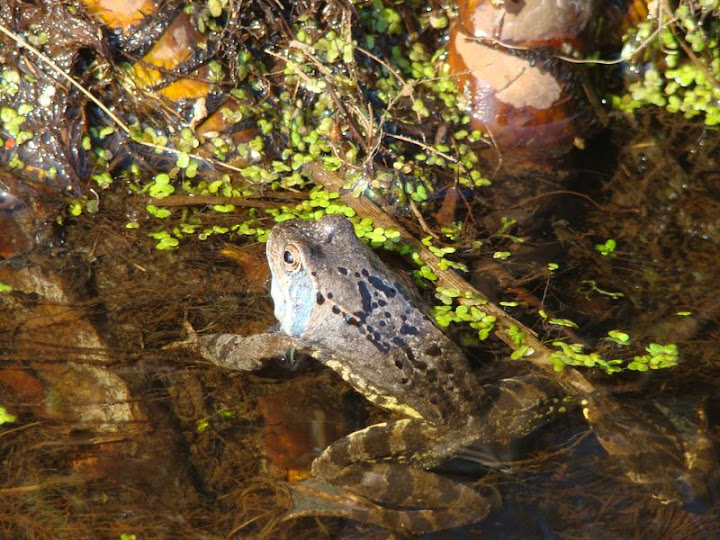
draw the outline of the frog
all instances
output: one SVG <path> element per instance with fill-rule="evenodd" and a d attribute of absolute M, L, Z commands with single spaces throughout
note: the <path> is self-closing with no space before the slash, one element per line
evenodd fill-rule
<path fill-rule="evenodd" d="M 486 518 L 498 505 L 498 494 L 493 490 L 477 490 L 428 471 L 477 440 L 501 444 L 524 436 L 543 425 L 547 417 L 539 412 L 548 398 L 549 389 L 540 377 L 508 378 L 489 388 L 478 383 L 463 352 L 430 318 L 420 299 L 356 236 L 353 225 L 344 217 L 330 214 L 317 221 L 290 220 L 276 225 L 267 236 L 267 257 L 271 273 L 271 291 L 278 332 L 333 353 L 318 358 L 372 403 L 400 414 L 403 419 L 374 425 L 350 434 L 328 446 L 313 462 L 311 471 L 314 482 L 351 487 L 353 492 L 389 507 L 375 520 L 381 524 L 416 533 L 466 525 Z"/>
<path fill-rule="evenodd" d="M 313 222 L 296 219 L 277 224 L 268 235 L 266 251 L 272 279 L 271 290 L 277 326 L 269 332 L 248 336 L 218 334 L 192 337 L 179 345 L 190 347 L 217 366 L 246 371 L 262 369 L 265 359 L 285 353 L 289 348 L 302 350 L 336 372 L 369 401 L 400 414 L 403 418 L 366 427 L 332 443 L 311 464 L 312 479 L 293 486 L 293 506 L 286 518 L 326 515 L 342 516 L 416 534 L 467 525 L 484 519 L 501 504 L 498 492 L 490 488 L 478 489 L 435 474 L 431 470 L 478 441 L 501 447 L 532 434 L 551 420 L 558 394 L 569 398 L 560 380 L 532 372 L 483 385 L 478 382 L 462 349 L 435 324 L 422 300 L 356 236 L 353 225 L 344 217 L 330 215 Z M 700 411 L 696 419 L 680 424 L 668 421 L 667 414 L 644 413 L 596 388 L 574 396 L 600 446 L 616 458 L 632 482 L 647 486 L 663 503 L 695 504 L 715 494 L 720 477 L 716 451 Z"/>

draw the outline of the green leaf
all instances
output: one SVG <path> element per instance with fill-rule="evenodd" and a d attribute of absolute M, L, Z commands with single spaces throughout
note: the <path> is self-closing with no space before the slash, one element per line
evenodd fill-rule
<path fill-rule="evenodd" d="M 0 425 L 7 423 L 12 423 L 16 421 L 16 417 L 13 415 L 7 412 L 6 409 L 0 406 Z"/>
<path fill-rule="evenodd" d="M 190 162 L 190 158 L 188 154 L 183 152 L 181 152 L 177 154 L 176 166 L 179 168 L 184 169 L 188 166 Z"/>

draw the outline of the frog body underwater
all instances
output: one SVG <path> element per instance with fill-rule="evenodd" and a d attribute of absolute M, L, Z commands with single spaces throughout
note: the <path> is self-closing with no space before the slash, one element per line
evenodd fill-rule
<path fill-rule="evenodd" d="M 497 491 L 477 489 L 426 470 L 460 454 L 476 440 L 499 448 L 527 436 L 549 422 L 555 396 L 568 390 L 557 380 L 544 375 L 521 375 L 480 386 L 462 352 L 425 314 L 393 273 L 355 235 L 353 225 L 343 217 L 327 216 L 316 222 L 293 220 L 277 224 L 268 236 L 267 255 L 272 275 L 272 293 L 279 330 L 248 336 L 229 334 L 191 335 L 177 346 L 192 348 L 213 364 L 246 372 L 263 368 L 265 360 L 284 354 L 290 348 L 303 349 L 338 373 L 369 401 L 402 414 L 407 418 L 371 426 L 353 433 L 329 445 L 312 464 L 313 479 L 293 486 L 293 507 L 285 517 L 328 515 L 346 517 L 395 529 L 419 533 L 466 525 L 483 520 L 499 503 Z M 660 501 L 700 507 L 720 492 L 720 465 L 704 412 L 699 408 L 695 419 L 668 422 L 667 412 L 645 414 L 598 389 L 570 393 L 582 404 L 584 416 L 598 442 L 622 467 L 634 483 L 645 485 Z"/>
<path fill-rule="evenodd" d="M 397 278 L 370 249 L 357 239 L 351 222 L 339 216 L 327 216 L 316 222 L 296 220 L 280 223 L 269 234 L 266 251 L 272 274 L 271 290 L 280 332 L 335 353 L 323 361 L 365 397 L 379 406 L 403 413 L 408 419 L 372 426 L 351 434 L 328 447 L 312 464 L 313 478 L 345 487 L 384 504 L 413 507 L 412 511 L 388 510 L 382 518 L 394 527 L 419 532 L 462 525 L 482 520 L 497 504 L 497 494 L 488 495 L 422 470 L 435 466 L 475 440 L 504 441 L 526 435 L 544 422 L 544 416 L 535 412 L 548 396 L 540 381 L 515 378 L 500 382 L 500 391 L 487 392 L 474 377 L 461 350 L 421 311 Z M 444 501 L 432 501 L 442 491 Z"/>

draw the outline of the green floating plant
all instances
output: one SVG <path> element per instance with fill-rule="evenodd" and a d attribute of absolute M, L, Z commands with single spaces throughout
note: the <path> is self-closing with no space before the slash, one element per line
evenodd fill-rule
<path fill-rule="evenodd" d="M 267 213 L 274 217 L 274 222 L 280 222 L 295 218 L 318 220 L 323 216 L 336 214 L 343 215 L 348 218 L 353 218 L 356 214 L 354 210 L 341 201 L 339 193 L 335 192 L 328 192 L 320 186 L 317 186 L 310 190 L 306 199 L 294 207 L 283 206 L 281 209 L 268 209 Z M 361 237 L 361 232 L 365 235 L 366 231 L 362 226 L 359 230 L 356 226 L 356 233 Z"/>
<path fill-rule="evenodd" d="M 441 301 L 442 305 L 433 306 L 432 315 L 439 326 L 446 327 L 453 323 L 468 323 L 470 327 L 476 330 L 481 341 L 487 339 L 495 327 L 496 317 L 486 314 L 480 307 L 488 301 L 471 291 L 461 291 L 444 287 L 436 287 L 434 296 Z"/>
<path fill-rule="evenodd" d="M 506 329 L 506 333 L 511 340 L 513 344 L 514 349 L 510 359 L 515 360 L 520 359 L 528 355 L 532 354 L 533 350 L 529 345 L 525 343 L 526 334 L 519 329 L 516 325 L 512 325 Z"/>
<path fill-rule="evenodd" d="M 547 321 L 547 323 L 553 325 L 558 326 L 562 326 L 570 328 L 578 328 L 578 324 L 569 319 L 559 318 L 550 318 L 544 309 L 539 309 L 538 313 L 542 319 Z"/>
<path fill-rule="evenodd" d="M 595 250 L 603 256 L 606 257 L 616 257 L 614 252 L 617 245 L 615 240 L 611 238 L 604 243 L 595 245 Z"/>
<path fill-rule="evenodd" d="M 655 343 L 652 343 L 646 347 L 647 354 L 640 356 L 635 356 L 633 361 L 628 364 L 628 369 L 640 371 L 644 372 L 650 369 L 665 369 L 675 367 L 678 363 L 678 350 L 676 345 L 672 344 L 663 345 Z"/>
<path fill-rule="evenodd" d="M 558 349 L 549 356 L 555 371 L 562 372 L 565 366 L 569 366 L 593 368 L 598 367 L 604 370 L 606 373 L 611 374 L 622 371 L 623 360 L 616 359 L 610 360 L 605 360 L 599 353 L 595 352 L 585 353 L 583 345 L 579 344 L 569 344 L 559 341 L 555 341 L 551 344 Z"/>
<path fill-rule="evenodd" d="M 661 10 L 661 18 L 650 19 L 632 28 L 624 38 L 623 59 L 640 64 L 649 64 L 653 67 L 644 71 L 641 79 L 630 84 L 625 95 L 612 96 L 613 107 L 629 113 L 641 107 L 652 105 L 663 108 L 672 113 L 681 113 L 687 118 L 700 117 L 708 127 L 720 124 L 720 52 L 718 40 L 720 33 L 720 3 L 716 0 L 706 0 L 694 1 L 687 0 L 679 2 L 673 14 Z"/>
<path fill-rule="evenodd" d="M 4 407 L 0 406 L 0 425 L 2 425 L 6 423 L 12 423 L 16 421 L 18 419 L 13 415 L 9 413 L 8 413 Z"/>
<path fill-rule="evenodd" d="M 551 354 L 550 359 L 556 371 L 562 371 L 566 365 L 593 368 L 599 368 L 610 374 L 626 370 L 643 372 L 653 369 L 668 369 L 678 365 L 678 350 L 676 344 L 668 344 L 664 345 L 652 343 L 645 348 L 646 354 L 634 356 L 633 360 L 629 361 L 618 359 L 606 360 L 597 352 L 585 353 L 582 344 L 569 344 L 558 341 L 551 343 L 557 350 Z M 618 346 L 623 347 L 630 345 L 630 338 L 628 334 L 617 330 L 609 331 L 606 341 L 613 343 Z"/>
<path fill-rule="evenodd" d="M 239 143 L 230 133 L 206 133 L 202 139 L 189 127 L 174 132 L 136 121 L 130 126 L 133 141 L 154 146 L 155 152 L 169 158 L 169 166 L 147 179 L 133 163 L 122 169 L 110 168 L 116 157 L 101 143 L 115 130 L 100 125 L 83 136 L 82 147 L 93 155 L 95 184 L 101 189 L 120 188 L 156 199 L 146 206 L 146 219 L 133 220 L 130 225 L 143 231 L 150 221 L 150 234 L 161 250 L 176 249 L 188 235 L 203 240 L 219 234 L 231 239 L 252 235 L 263 241 L 267 234 L 260 210 L 254 212 L 221 198 L 239 198 L 285 190 L 308 193 L 308 199 L 296 208 L 284 207 L 269 212 L 276 222 L 295 217 L 315 220 L 327 214 L 339 214 L 355 219 L 354 211 L 339 201 L 338 196 L 313 187 L 304 165 L 318 162 L 329 170 L 343 170 L 345 178 L 402 208 L 415 204 L 421 207 L 433 198 L 440 178 L 453 178 L 461 186 L 486 186 L 490 182 L 482 175 L 476 149 L 482 133 L 470 129 L 470 120 L 444 58 L 445 48 L 429 48 L 427 35 L 449 25 L 448 8 L 434 5 L 414 15 L 417 31 L 406 35 L 406 18 L 396 3 L 380 0 L 358 4 L 359 25 L 333 27 L 309 15 L 288 18 L 290 41 L 277 40 L 262 49 L 274 58 L 272 67 L 267 65 L 267 54 L 256 55 L 252 46 L 238 48 L 233 66 L 238 86 L 229 92 L 234 97 L 219 110 L 226 123 L 252 126 L 250 138 Z M 199 31 L 222 30 L 231 3 L 226 0 L 214 0 L 205 3 L 185 5 L 184 10 L 195 15 Z M 375 247 L 411 251 L 402 244 L 396 231 L 355 224 L 358 235 Z M 238 169 L 230 175 L 208 178 L 202 161 L 195 156 L 202 143 L 204 155 L 225 163 L 231 158 Z M 16 94 L 22 77 L 17 71 L 0 68 L 0 95 Z M 159 201 L 170 196 L 218 198 L 207 205 L 167 208 Z M 26 109 L 0 111 L 7 132 L 21 133 Z M 423 135 L 403 138 L 387 134 L 409 131 L 386 129 L 394 125 L 417 127 L 417 132 L 435 133 L 440 125 L 446 135 L 437 140 Z M 463 265 L 447 258 L 453 249 L 426 244 L 440 259 L 440 269 L 465 269 Z M 218 83 L 225 79 L 227 66 L 214 60 L 208 63 L 210 82 Z M 76 216 L 91 209 L 96 202 L 82 200 L 71 203 L 69 214 Z M 418 260 L 417 276 L 432 281 L 437 279 L 435 270 Z M 363 99 L 359 88 L 373 88 L 373 104 L 357 102 Z M 379 148 L 393 156 L 392 166 L 374 156 Z M 24 164 L 14 155 L 8 165 L 20 168 Z M 348 124 L 356 125 L 358 133 L 346 133 Z M 452 241 L 459 236 L 451 228 L 446 234 Z M 358 103 L 339 110 L 339 103 Z M 343 120 L 348 113 L 356 122 Z M 269 94 L 268 85 L 278 90 Z"/>

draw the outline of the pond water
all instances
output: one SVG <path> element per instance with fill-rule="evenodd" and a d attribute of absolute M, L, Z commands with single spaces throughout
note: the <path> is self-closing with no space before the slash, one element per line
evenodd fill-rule
<path fill-rule="evenodd" d="M 0 447 L 0 538 L 371 538 L 404 537 L 343 514 L 344 505 L 363 504 L 352 492 L 322 492 L 333 514 L 284 520 L 320 451 L 344 435 L 400 416 L 372 405 L 331 370 L 293 350 L 248 371 L 214 365 L 186 342 L 194 333 L 258 335 L 275 324 L 264 245 L 239 227 L 272 227 L 271 208 L 282 212 L 313 196 L 298 171 L 309 159 L 355 171 L 358 191 L 366 174 L 387 183 L 372 194 L 416 240 L 449 228 L 460 249 L 450 258 L 468 264 L 463 277 L 496 307 L 526 325 L 527 336 L 514 343 L 509 331 L 482 339 L 465 324 L 447 330 L 467 355 L 472 374 L 493 395 L 504 378 L 541 372 L 536 362 L 509 358 L 537 335 L 538 347 L 563 347 L 556 342 L 581 344 L 597 358 L 566 349 L 566 359 L 585 364 L 548 377 L 553 388 L 541 405 L 544 427 L 501 444 L 478 441 L 436 469 L 438 476 L 497 493 L 498 507 L 486 518 L 457 528 L 426 534 L 430 538 L 585 539 L 720 538 L 720 315 L 720 136 L 701 122 L 642 108 L 632 118 L 602 109 L 611 127 L 586 135 L 585 115 L 595 118 L 574 70 L 566 82 L 547 74 L 567 64 L 539 49 L 513 65 L 563 87 L 556 130 L 562 149 L 531 130 L 518 146 L 538 143 L 530 163 L 470 134 L 436 55 L 447 44 L 450 7 L 400 1 L 379 10 L 380 2 L 229 3 L 209 2 L 161 12 L 166 3 L 129 4 L 123 17 L 104 2 L 85 2 L 101 11 L 96 17 L 59 3 L 16 1 L 0 8 L 1 29 L 13 27 L 54 59 L 53 67 L 10 32 L 3 31 L 0 72 Z M 437 302 L 427 282 L 412 282 L 413 262 L 393 251 L 379 254 L 429 302 Z M 608 2 L 618 35 L 605 37 L 608 57 L 619 51 L 622 13 L 632 3 L 646 18 L 648 2 Z M 601 369 L 602 360 L 618 357 L 624 369 L 610 376 Z M 82 81 L 100 100 L 91 104 L 67 79 Z M 461 56 L 470 63 L 477 40 L 468 35 Z M 502 417 L 510 424 L 527 411 L 509 407 Z M 672 369 L 647 369 L 648 362 L 676 362 Z M 519 104 L 538 92 L 532 77 Z M 507 83 L 490 68 L 499 95 Z M 513 12 L 526 2 L 496 3 Z M 346 48 L 345 37 L 370 48 Z M 132 141 L 125 123 L 140 126 Z"/>
<path fill-rule="evenodd" d="M 246 335 L 261 332 L 274 323 L 262 245 L 193 244 L 171 253 L 157 252 L 145 234 L 121 228 L 134 201 L 116 193 L 96 213 L 55 228 L 39 225 L 57 209 L 52 204 L 37 211 L 42 219 L 26 221 L 39 229 L 37 248 L 0 263 L 0 281 L 14 288 L 3 294 L 0 327 L 2 406 L 17 419 L 2 428 L 0 444 L 4 465 L 2 530 L 11 537 L 46 538 L 118 537 L 123 532 L 143 537 L 246 536 L 353 537 L 384 536 L 379 529 L 334 517 L 279 522 L 290 503 L 285 481 L 303 478 L 314 455 L 343 434 L 391 416 L 369 405 L 337 376 L 311 360 L 273 365 L 257 373 L 233 372 L 209 365 L 193 352 L 164 348 L 183 337 L 182 322 L 187 319 L 201 333 L 233 332 Z M 608 376 L 589 374 L 594 383 L 633 407 L 685 418 L 687 438 L 696 440 L 701 426 L 713 444 L 718 443 L 718 250 L 717 173 L 703 137 L 679 151 L 675 144 L 689 133 L 680 130 L 662 143 L 647 133 L 624 134 L 590 155 L 599 162 L 612 150 L 612 167 L 590 163 L 557 193 L 510 205 L 512 182 L 548 181 L 548 173 L 498 182 L 490 193 L 518 216 L 527 240 L 502 270 L 476 262 L 470 276 L 492 296 L 504 287 L 529 297 L 546 295 L 544 304 L 581 323 L 576 332 L 587 340 L 615 327 L 648 341 L 678 344 L 682 363 L 673 370 Z M 503 508 L 485 520 L 461 530 L 435 533 L 435 537 L 572 538 L 710 538 L 720 534 L 719 506 L 695 501 L 688 508 L 655 500 L 652 489 L 629 481 L 619 455 L 608 455 L 582 417 L 582 405 L 571 399 L 543 430 L 506 448 L 480 447 L 477 452 L 498 462 L 493 469 L 460 460 L 443 469 L 445 475 L 498 487 L 503 499 Z M 479 377 L 488 384 L 521 368 L 502 359 L 502 344 L 493 341 L 467 349 Z M 652 460 L 654 436 L 618 420 L 612 429 L 629 438 L 646 436 Z M 551 281 L 537 268 L 559 260 L 564 271 Z M 612 256 L 601 256 L 594 247 L 610 237 L 618 244 Z M 14 224 L 27 208 L 9 204 L 3 218 Z"/>

